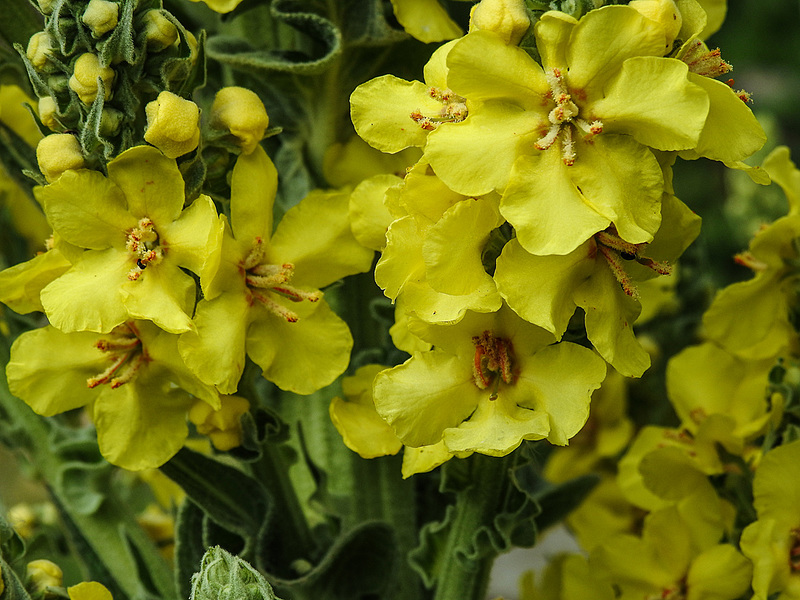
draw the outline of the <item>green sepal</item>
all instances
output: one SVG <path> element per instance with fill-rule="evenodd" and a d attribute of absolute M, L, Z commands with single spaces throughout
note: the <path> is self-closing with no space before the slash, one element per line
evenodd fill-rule
<path fill-rule="evenodd" d="M 223 35 L 209 37 L 206 48 L 208 55 L 213 59 L 236 68 L 251 72 L 274 71 L 305 75 L 323 72 L 338 56 L 342 49 L 342 35 L 340 30 L 329 20 L 315 13 L 299 9 L 299 3 L 292 0 L 277 0 L 269 6 L 271 17 L 311 39 L 320 50 L 311 54 L 296 51 L 291 53 L 272 50 L 276 46 L 256 48 L 238 36 Z"/>
<path fill-rule="evenodd" d="M 221 526 L 246 538 L 259 531 L 266 517 L 269 504 L 266 491 L 260 483 L 245 473 L 211 458 L 184 447 L 169 461 L 160 467 L 161 471 L 183 488 L 189 498 L 205 511 L 209 516 Z"/>
<path fill-rule="evenodd" d="M 178 508 L 175 520 L 174 572 L 176 590 L 178 598 L 188 598 L 191 592 L 191 581 L 193 574 L 199 571 L 204 549 L 203 536 L 203 523 L 205 516 L 202 510 L 189 499 L 185 499 Z"/>
<path fill-rule="evenodd" d="M 5 587 L 2 596 L 3 600 L 31 600 L 31 597 L 26 590 L 21 580 L 6 561 L 0 558 L 0 576 Z"/>
<path fill-rule="evenodd" d="M 206 552 L 201 561 L 200 571 L 192 575 L 190 600 L 279 600 L 270 585 L 262 575 L 248 563 L 219 547 L 212 547 Z"/>

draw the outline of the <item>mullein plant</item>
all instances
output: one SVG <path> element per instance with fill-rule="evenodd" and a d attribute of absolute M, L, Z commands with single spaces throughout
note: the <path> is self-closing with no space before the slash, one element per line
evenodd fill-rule
<path fill-rule="evenodd" d="M 53 499 L 60 521 L 13 527 L 0 517 L 0 595 L 5 599 L 284 598 L 483 599 L 495 557 L 515 547 L 532 547 L 545 529 L 564 520 L 587 554 L 554 558 L 543 576 L 525 575 L 520 597 L 724 600 L 798 598 L 797 440 L 800 429 L 797 284 L 800 271 L 800 175 L 785 146 L 754 160 L 767 138 L 751 110 L 753 99 L 726 75 L 733 67 L 705 40 L 723 24 L 726 2 L 706 0 L 406 0 L 349 2 L 202 0 L 9 0 L 15 18 L 0 25 L 4 85 L 0 86 L 1 351 L 6 375 L 0 390 L 0 439 L 30 465 Z M 688 160 L 745 174 L 756 184 L 777 183 L 789 201 L 789 214 L 762 228 L 736 260 L 755 276 L 721 289 L 686 339 L 666 341 L 642 331 L 666 331 L 688 307 L 679 259 L 701 233 L 701 215 L 678 199 L 673 179 Z M 634 399 L 661 377 L 667 388 L 642 409 Z"/>

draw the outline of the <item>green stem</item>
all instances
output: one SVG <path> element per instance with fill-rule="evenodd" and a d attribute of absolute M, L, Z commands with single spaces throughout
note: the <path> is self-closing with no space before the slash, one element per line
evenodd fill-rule
<path fill-rule="evenodd" d="M 484 600 L 487 591 L 491 569 L 498 552 L 487 551 L 475 558 L 467 558 L 462 549 L 468 546 L 476 531 L 487 524 L 492 522 L 502 507 L 511 483 L 508 472 L 514 454 L 501 458 L 474 455 L 467 460 L 471 461 L 470 475 L 472 484 L 467 493 L 459 493 L 454 507 L 455 515 L 449 531 L 446 543 L 440 551 L 441 569 L 438 574 L 434 600 Z"/>
<path fill-rule="evenodd" d="M 98 510 L 88 514 L 74 510 L 70 496 L 62 486 L 62 477 L 66 463 L 71 462 L 51 451 L 50 436 L 51 430 L 45 419 L 37 415 L 24 403 L 11 395 L 4 377 L 0 377 L 0 411 L 6 420 L 8 429 L 23 432 L 27 442 L 25 455 L 48 485 L 59 504 L 106 569 L 126 597 L 132 599 L 145 597 L 151 595 L 142 583 L 138 565 L 129 545 L 134 548 L 148 572 L 149 578 L 159 596 L 165 600 L 175 598 L 175 591 L 171 569 L 160 555 L 156 546 L 144 533 L 126 504 L 118 499 L 115 494 L 109 493 Z M 10 357 L 7 341 L 3 337 L 0 341 L 0 364 L 5 365 Z"/>

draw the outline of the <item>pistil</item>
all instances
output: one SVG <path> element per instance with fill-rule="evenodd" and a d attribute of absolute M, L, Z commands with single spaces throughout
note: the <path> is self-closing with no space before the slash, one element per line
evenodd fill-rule
<path fill-rule="evenodd" d="M 669 275 L 672 271 L 672 267 L 669 263 L 656 261 L 640 255 L 648 245 L 644 243 L 634 244 L 621 239 L 612 226 L 604 231 L 598 232 L 594 237 L 597 249 L 605 258 L 612 273 L 626 294 L 638 300 L 639 295 L 638 290 L 630 278 L 625 268 L 624 261 L 634 261 L 662 275 Z"/>

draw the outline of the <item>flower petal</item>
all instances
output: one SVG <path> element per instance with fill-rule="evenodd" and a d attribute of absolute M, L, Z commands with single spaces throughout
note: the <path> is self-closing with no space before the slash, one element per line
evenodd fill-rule
<path fill-rule="evenodd" d="M 147 145 L 130 148 L 108 163 L 108 178 L 118 185 L 126 199 L 129 212 L 137 218 L 149 217 L 158 228 L 170 223 L 178 218 L 185 202 L 184 181 L 175 160 L 167 158 L 156 148 Z"/>
<path fill-rule="evenodd" d="M 345 276 L 369 270 L 375 253 L 358 243 L 351 230 L 349 218 L 350 192 L 314 190 L 283 216 L 271 241 L 271 260 L 278 264 L 290 263 L 296 266 L 291 285 L 321 288 Z"/>
<path fill-rule="evenodd" d="M 11 348 L 11 356 L 6 369 L 10 392 L 23 400 L 38 414 L 50 416 L 87 405 L 97 398 L 100 389 L 89 389 L 86 380 L 103 371 L 107 365 L 107 359 L 95 345 L 98 338 L 96 333 L 82 332 L 66 334 L 51 326 L 23 333 L 14 342 Z"/>
<path fill-rule="evenodd" d="M 470 364 L 466 364 L 458 357 L 435 351 L 416 354 L 403 364 L 380 373 L 375 379 L 373 392 L 377 411 L 393 428 L 404 444 L 414 447 L 435 444 L 441 440 L 445 429 L 457 426 L 473 412 L 477 406 L 482 393 L 473 382 Z"/>
<path fill-rule="evenodd" d="M 134 264 L 128 254 L 112 248 L 104 250 L 91 250 L 84 252 L 80 260 L 68 271 L 43 289 L 40 296 L 42 304 L 51 323 L 63 332 L 80 331 L 108 332 L 128 319 L 128 312 L 123 304 L 121 287 L 128 282 L 127 273 Z"/>
<path fill-rule="evenodd" d="M 658 24 L 645 18 L 634 9 L 627 6 L 607 6 L 600 9 L 591 11 L 574 26 L 567 52 L 567 60 L 569 68 L 569 83 L 571 90 L 580 89 L 599 97 L 604 90 L 608 79 L 613 76 L 627 58 L 638 56 L 662 56 L 665 35 Z"/>
<path fill-rule="evenodd" d="M 605 132 L 631 135 L 641 144 L 665 151 L 688 149 L 696 145 L 706 122 L 710 104 L 708 95 L 700 85 L 695 85 L 696 77 L 687 80 L 688 66 L 680 60 L 644 56 L 626 59 L 617 74 L 609 83 L 605 96 L 587 107 L 590 112 L 602 121 Z"/>
<path fill-rule="evenodd" d="M 500 205 L 500 212 L 515 228 L 519 242 L 527 251 L 537 255 L 566 254 L 572 252 L 594 234 L 609 226 L 611 219 L 595 209 L 587 190 L 583 193 L 571 179 L 572 171 L 584 157 L 579 157 L 575 165 L 568 167 L 563 164 L 558 149 L 553 149 L 522 157 L 515 165 Z"/>
<path fill-rule="evenodd" d="M 440 125 L 429 137 L 424 156 L 430 163 L 436 173 L 451 190 L 466 195 L 482 195 L 496 189 L 500 191 L 506 186 L 513 165 L 518 156 L 528 153 L 540 136 L 540 128 L 548 124 L 546 110 L 537 111 L 527 110 L 508 102 L 490 102 L 476 107 L 463 122 Z"/>
<path fill-rule="evenodd" d="M 125 281 L 121 288 L 123 303 L 129 315 L 135 318 L 149 320 L 170 333 L 180 333 L 190 330 L 193 326 L 190 315 L 194 306 L 196 293 L 194 280 L 171 262 L 165 262 L 146 269 L 136 281 Z"/>
<path fill-rule="evenodd" d="M 520 376 L 513 389 L 513 397 L 521 407 L 529 408 L 548 415 L 550 426 L 547 438 L 552 444 L 564 445 L 581 429 L 588 418 L 590 398 L 593 391 L 599 388 L 606 374 L 606 366 L 603 360 L 589 349 L 567 342 L 561 342 L 542 349 L 529 356 L 521 352 L 517 355 Z"/>
<path fill-rule="evenodd" d="M 576 290 L 575 302 L 585 310 L 585 325 L 588 337 L 601 356 L 625 377 L 640 377 L 650 365 L 650 357 L 636 339 L 632 326 L 642 307 L 634 300 L 625 294 L 607 266 L 598 261 L 595 274 Z"/>
<path fill-rule="evenodd" d="M 54 184 L 34 189 L 37 200 L 42 204 L 48 219 L 54 230 L 68 242 L 82 248 L 101 249 L 112 247 L 123 248 L 125 243 L 126 231 L 136 225 L 136 220 L 127 210 L 123 192 L 111 181 L 98 172 L 86 170 L 66 171 Z"/>
<path fill-rule="evenodd" d="M 299 394 L 309 394 L 331 383 L 347 368 L 353 343 L 352 337 L 346 323 L 335 314 L 323 299 L 316 303 L 302 302 L 292 307 L 299 317 L 298 322 L 292 323 L 264 310 L 248 328 L 246 344 L 248 354 L 263 370 L 264 377 L 282 389 Z"/>
<path fill-rule="evenodd" d="M 417 110 L 423 115 L 436 115 L 442 110 L 442 103 L 430 97 L 428 86 L 418 81 L 406 81 L 392 75 L 385 75 L 371 80 L 355 89 L 350 98 L 352 122 L 358 135 L 372 146 L 384 152 L 395 153 L 411 146 L 424 146 L 429 133 L 412 119 L 411 114 Z"/>
<path fill-rule="evenodd" d="M 242 154 L 238 157 L 232 173 L 231 186 L 231 226 L 234 236 L 246 252 L 252 248 L 255 239 L 261 237 L 266 243 L 273 233 L 273 206 L 278 184 L 278 175 L 274 164 L 260 145 L 249 155 Z"/>
<path fill-rule="evenodd" d="M 204 279 L 213 275 L 220 263 L 222 248 L 222 238 L 224 230 L 224 222 L 219 218 L 211 198 L 201 194 L 176 220 L 161 229 L 166 249 L 166 255 L 170 261 L 199 275 Z"/>
<path fill-rule="evenodd" d="M 567 255 L 536 256 L 524 251 L 518 240 L 514 239 L 507 243 L 498 259 L 494 277 L 500 293 L 512 309 L 525 320 L 548 330 L 560 339 L 577 307 L 573 299 L 573 295 L 578 286 L 593 273 L 595 259 L 588 254 L 593 247 L 592 243 L 586 243 Z"/>
<path fill-rule="evenodd" d="M 179 337 L 178 348 L 181 356 L 189 368 L 201 381 L 217 387 L 221 393 L 230 394 L 236 393 L 245 362 L 245 345 L 246 333 L 252 317 L 249 304 L 244 294 L 233 292 L 225 292 L 210 301 L 202 300 L 198 303 L 194 321 L 196 330 L 184 333 Z"/>
<path fill-rule="evenodd" d="M 411 36 L 425 43 L 438 42 L 459 37 L 463 33 L 460 28 L 450 17 L 442 5 L 436 0 L 391 0 L 396 19 Z"/>
<path fill-rule="evenodd" d="M 469 294 L 488 283 L 491 278 L 486 272 L 482 263 L 482 254 L 490 233 L 504 222 L 498 211 L 496 195 L 495 197 L 470 198 L 457 203 L 446 211 L 440 220 L 427 231 L 422 251 L 427 270 L 427 280 L 433 289 L 440 292 L 453 295 Z"/>
<path fill-rule="evenodd" d="M 44 311 L 40 299 L 41 290 L 47 285 L 65 273 L 72 266 L 59 250 L 54 249 L 37 255 L 29 261 L 12 266 L 0 272 L 0 301 L 19 314 L 25 314 L 35 311 Z"/>
<path fill-rule="evenodd" d="M 188 435 L 186 415 L 193 401 L 190 395 L 179 389 L 168 390 L 163 381 L 146 379 L 140 374 L 134 381 L 113 389 L 105 386 L 93 409 L 93 420 L 97 429 L 100 452 L 112 464 L 134 471 L 159 467 L 177 453 L 183 445 Z"/>

